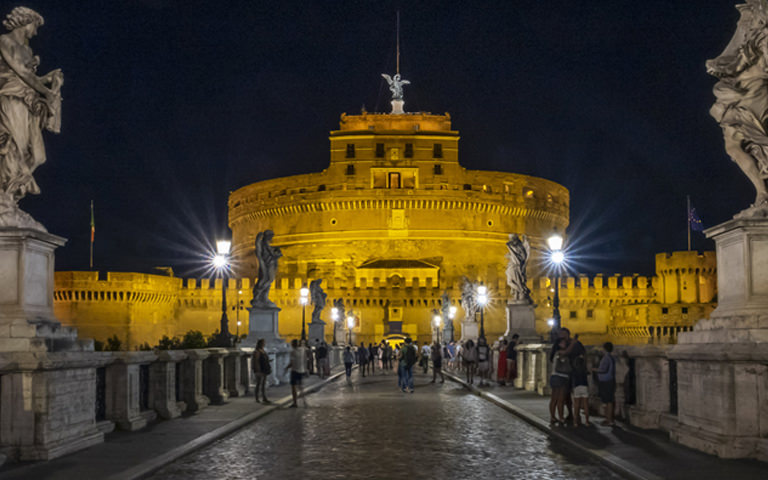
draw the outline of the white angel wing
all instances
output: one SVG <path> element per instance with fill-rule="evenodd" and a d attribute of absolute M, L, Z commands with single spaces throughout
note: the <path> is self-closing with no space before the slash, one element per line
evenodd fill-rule
<path fill-rule="evenodd" d="M 384 79 L 391 85 L 393 82 L 392 78 L 387 74 L 381 74 Z"/>

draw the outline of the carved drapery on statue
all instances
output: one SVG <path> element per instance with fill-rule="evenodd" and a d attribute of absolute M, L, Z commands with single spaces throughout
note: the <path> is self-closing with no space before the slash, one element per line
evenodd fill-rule
<path fill-rule="evenodd" d="M 255 252 L 259 266 L 258 279 L 253 288 L 253 298 L 251 302 L 252 307 L 259 308 L 277 308 L 276 304 L 269 299 L 269 290 L 276 277 L 278 260 L 282 255 L 280 248 L 270 245 L 275 233 L 271 230 L 267 230 L 257 234 L 255 242 Z"/>
<path fill-rule="evenodd" d="M 768 118 L 768 22 L 768 2 L 764 0 L 748 0 L 745 4 L 736 5 L 741 14 L 736 31 L 730 42 L 720 56 L 706 62 L 707 72 L 720 79 L 713 88 L 716 100 L 709 112 L 717 120 L 723 130 L 726 151 L 756 188 L 756 199 L 752 213 L 762 212 L 762 216 L 768 215 L 768 132 L 766 127 Z"/>
<path fill-rule="evenodd" d="M 441 296 L 441 311 L 444 323 L 451 321 L 450 314 L 451 303 L 450 302 L 450 298 L 446 290 Z"/>
<path fill-rule="evenodd" d="M 326 304 L 327 299 L 327 295 L 321 287 L 322 279 L 316 279 L 311 281 L 309 287 L 311 300 L 314 307 L 311 318 L 313 323 L 317 323 L 321 322 L 320 315 Z"/>
<path fill-rule="evenodd" d="M 41 59 L 34 55 L 29 45 L 29 40 L 36 35 L 38 27 L 43 25 L 43 17 L 27 7 L 15 7 L 2 23 L 11 32 L 0 36 L 0 225 L 45 230 L 40 224 L 18 208 L 18 201 L 27 194 L 38 194 L 40 190 L 33 177 L 34 170 L 47 160 L 42 135 L 43 128 L 59 134 L 61 119 L 61 101 L 60 90 L 63 83 L 63 75 L 60 69 L 56 69 L 39 78 L 36 73 Z"/>
<path fill-rule="evenodd" d="M 462 281 L 461 292 L 461 305 L 465 313 L 464 321 L 476 321 L 476 314 L 478 307 L 475 296 L 476 296 L 475 287 L 474 283 L 472 282 L 465 276 Z"/>
<path fill-rule="evenodd" d="M 509 234 L 509 240 L 506 244 L 508 251 L 506 256 L 508 261 L 506 270 L 507 282 L 510 288 L 510 300 L 514 303 L 531 303 L 530 295 L 530 291 L 527 285 L 527 279 L 526 268 L 530 253 L 530 244 L 528 238 L 524 235 L 521 237 L 516 234 Z"/>

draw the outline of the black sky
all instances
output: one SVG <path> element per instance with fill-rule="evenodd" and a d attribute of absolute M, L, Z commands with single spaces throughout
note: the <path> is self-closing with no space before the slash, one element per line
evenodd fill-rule
<path fill-rule="evenodd" d="M 42 14 L 46 21 L 31 46 L 42 57 L 41 74 L 59 66 L 65 75 L 62 134 L 46 134 L 48 161 L 35 174 L 43 194 L 22 200 L 21 205 L 52 232 L 70 239 L 57 253 L 57 270 L 88 269 L 89 200 L 96 204 L 96 266 L 102 270 L 149 271 L 155 265 L 172 265 L 182 275 L 205 243 L 225 232 L 227 192 L 263 179 L 322 170 L 329 163 L 328 132 L 337 128 L 341 112 L 387 111 L 389 94 L 379 73 L 394 71 L 395 10 L 401 8 L 402 73 L 413 84 L 405 88 L 407 111 L 449 112 L 461 136 L 460 161 L 466 168 L 517 172 L 547 178 L 565 185 L 571 191 L 571 240 L 584 246 L 583 272 L 652 273 L 655 252 L 686 249 L 685 196 L 689 193 L 706 227 L 724 221 L 753 200 L 753 189 L 724 152 L 719 126 L 708 114 L 715 80 L 704 72 L 704 60 L 717 56 L 731 37 L 738 17 L 733 0 L 694 2 L 661 0 L 448 2 L 236 1 L 28 1 L 22 2 Z M 694 233 L 694 247 L 712 249 L 713 243 Z"/>

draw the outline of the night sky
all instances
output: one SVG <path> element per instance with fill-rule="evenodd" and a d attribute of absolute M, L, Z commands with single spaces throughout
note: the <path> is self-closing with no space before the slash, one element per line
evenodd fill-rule
<path fill-rule="evenodd" d="M 227 192 L 260 180 L 321 170 L 329 163 L 328 131 L 336 129 L 341 112 L 389 111 L 389 92 L 380 74 L 395 70 L 395 11 L 401 9 L 401 72 L 413 84 L 405 88 L 406 111 L 449 112 L 460 135 L 460 161 L 466 168 L 531 174 L 561 183 L 571 191 L 571 224 L 569 238 L 583 256 L 579 270 L 585 273 L 652 273 L 654 253 L 686 249 L 686 193 L 707 227 L 723 222 L 755 199 L 751 185 L 725 153 L 719 126 L 708 114 L 715 80 L 705 72 L 704 61 L 720 54 L 732 36 L 738 16 L 733 0 L 694 2 L 661 0 L 448 2 L 234 1 L 22 1 L 43 15 L 46 23 L 30 44 L 42 61 L 39 74 L 61 67 L 65 75 L 62 134 L 45 136 L 48 159 L 35 173 L 43 194 L 22 200 L 21 206 L 54 233 L 70 239 L 57 253 L 57 270 L 88 269 L 89 200 L 96 204 L 95 264 L 99 270 L 151 271 L 153 266 L 173 266 L 178 275 L 192 275 L 204 247 L 226 231 Z M 713 249 L 715 244 L 694 232 L 694 248 Z"/>

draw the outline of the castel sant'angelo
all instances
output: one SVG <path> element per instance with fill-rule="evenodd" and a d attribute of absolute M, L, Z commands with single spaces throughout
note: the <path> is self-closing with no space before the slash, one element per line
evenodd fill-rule
<path fill-rule="evenodd" d="M 272 244 L 283 252 L 269 298 L 280 308 L 280 334 L 287 339 L 299 337 L 303 323 L 299 289 L 320 278 L 329 301 L 322 315 L 329 343 L 334 331 L 330 312 L 334 302 L 342 299 L 346 313 L 356 319 L 351 333 L 355 341 L 375 342 L 392 333 L 408 334 L 421 342 L 433 339 L 433 310 L 440 310 L 444 293 L 458 309 L 453 323 L 456 340 L 461 336 L 461 290 L 464 279 L 487 286 L 490 300 L 484 312 L 486 334 L 493 340 L 506 331 L 505 305 L 510 294 L 505 275 L 508 234 L 528 235 L 532 248 L 528 283 L 535 306 L 536 330 L 544 336 L 548 330 L 547 320 L 551 315 L 551 280 L 541 276 L 540 261 L 547 237 L 555 231 L 564 233 L 569 221 L 569 191 L 563 186 L 545 179 L 512 173 L 468 170 L 459 163 L 459 132 L 452 129 L 450 114 L 405 113 L 402 101 L 393 100 L 392 113 L 341 114 L 339 129 L 330 132 L 330 164 L 324 171 L 256 182 L 232 192 L 228 204 L 237 279 L 230 280 L 228 298 L 232 305 L 250 305 L 252 284 L 259 272 L 253 245 L 258 232 L 272 230 L 275 234 Z M 657 255 L 655 278 L 627 275 L 561 278 L 562 324 L 594 341 L 620 337 L 624 342 L 673 341 L 677 331 L 686 330 L 712 310 L 715 296 L 715 260 L 713 252 L 679 252 Z M 208 335 L 218 328 L 221 311 L 221 279 L 213 282 L 149 274 L 109 272 L 101 281 L 97 272 L 56 272 L 56 317 L 78 328 L 81 334 L 101 340 L 116 334 L 130 348 L 195 329 Z M 232 334 L 240 320 L 239 334 L 248 332 L 248 311 L 229 313 Z M 338 341 L 347 338 L 346 321 L 340 320 Z"/>

